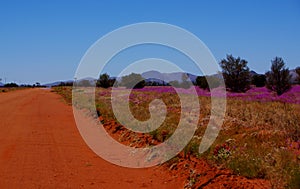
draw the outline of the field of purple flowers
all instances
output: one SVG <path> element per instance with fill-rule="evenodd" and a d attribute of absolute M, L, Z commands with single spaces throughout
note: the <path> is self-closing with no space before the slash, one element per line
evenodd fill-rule
<path fill-rule="evenodd" d="M 227 97 L 237 99 L 253 101 L 270 102 L 274 101 L 281 102 L 289 103 L 300 104 L 300 85 L 293 85 L 291 89 L 287 92 L 280 96 L 277 96 L 276 92 L 271 91 L 269 90 L 265 87 L 253 87 L 245 93 L 241 93 L 225 92 L 227 93 Z M 159 87 L 146 87 L 142 89 L 136 89 L 137 91 L 146 92 L 168 93 L 176 94 L 175 93 L 177 92 L 170 86 L 166 86 L 162 87 L 158 86 Z M 209 97 L 211 94 L 208 90 L 204 90 L 200 88 L 196 87 L 196 90 L 199 96 L 205 96 Z M 177 90 L 182 93 L 187 94 L 191 94 L 193 90 L 189 89 L 178 88 Z M 217 88 L 215 89 L 211 89 L 215 91 L 214 92 L 215 96 L 217 96 L 219 91 L 225 90 L 221 88 Z"/>

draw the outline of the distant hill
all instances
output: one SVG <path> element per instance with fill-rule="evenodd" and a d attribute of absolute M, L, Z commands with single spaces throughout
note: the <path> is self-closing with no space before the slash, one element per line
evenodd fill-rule
<path fill-rule="evenodd" d="M 258 75 L 259 74 L 254 71 L 252 69 L 250 72 L 250 76 L 253 77 L 254 75 Z"/>
<path fill-rule="evenodd" d="M 4 86 L 4 85 L 1 81 L 0 83 L 0 87 Z"/>
<path fill-rule="evenodd" d="M 161 73 L 157 71 L 149 71 L 141 74 L 142 76 L 148 80 L 153 81 L 166 81 L 164 82 L 177 81 L 182 82 L 182 75 L 184 74 L 183 72 L 165 73 Z M 197 76 L 189 73 L 187 73 L 188 76 L 193 83 L 196 80 Z"/>
<path fill-rule="evenodd" d="M 68 80 L 66 81 L 58 81 L 51 83 L 44 84 L 44 86 L 49 87 L 57 86 L 58 85 L 62 83 L 62 82 L 65 83 L 73 82 L 73 80 Z"/>

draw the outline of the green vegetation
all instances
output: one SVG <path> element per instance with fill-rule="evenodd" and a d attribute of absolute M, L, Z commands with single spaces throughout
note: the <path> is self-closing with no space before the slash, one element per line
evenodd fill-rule
<path fill-rule="evenodd" d="M 252 77 L 251 84 L 255 85 L 257 87 L 264 87 L 266 82 L 266 76 L 262 74 L 258 74 L 253 76 Z"/>
<path fill-rule="evenodd" d="M 247 61 L 243 59 L 240 59 L 240 57 L 235 58 L 231 55 L 227 55 L 227 58 L 221 60 L 220 65 L 223 71 L 223 76 L 225 80 L 226 87 L 232 91 L 235 92 L 243 92 L 247 91 L 250 87 L 250 73 L 249 69 L 247 65 Z"/>
<path fill-rule="evenodd" d="M 11 88 L 15 87 L 19 87 L 20 86 L 15 83 L 8 83 L 4 85 L 4 87 Z"/>
<path fill-rule="evenodd" d="M 209 90 L 209 88 L 216 88 L 220 86 L 220 82 L 218 78 L 214 76 L 197 76 L 196 80 L 195 85 L 200 87 L 201 88 L 205 90 Z M 210 84 L 210 87 L 209 85 L 207 80 L 209 80 Z"/>
<path fill-rule="evenodd" d="M 208 90 L 209 88 L 208 83 L 205 77 L 206 76 L 197 76 L 196 81 L 196 83 L 195 84 L 201 88 L 205 90 Z"/>
<path fill-rule="evenodd" d="M 111 77 L 106 73 L 103 74 L 102 73 L 96 83 L 97 88 L 98 87 L 107 88 L 111 87 L 115 84 L 116 80 L 116 79 L 109 78 Z"/>
<path fill-rule="evenodd" d="M 70 105 L 72 104 L 72 87 L 66 86 L 55 86 L 57 87 L 53 87 L 52 90 L 52 91 L 57 93 L 62 96 L 66 103 Z"/>
<path fill-rule="evenodd" d="M 133 73 L 129 74 L 131 75 L 123 76 L 119 85 L 122 86 L 124 86 L 129 89 L 130 88 L 136 88 L 134 89 L 143 88 L 145 85 L 145 79 L 139 74 Z"/>
<path fill-rule="evenodd" d="M 271 71 L 267 72 L 266 75 L 266 84 L 267 88 L 277 93 L 277 95 L 281 95 L 285 92 L 289 90 L 291 87 L 291 77 L 289 73 L 289 69 L 287 68 L 285 68 L 285 64 L 282 58 L 278 57 L 276 57 L 270 62 L 272 62 L 271 69 Z"/>

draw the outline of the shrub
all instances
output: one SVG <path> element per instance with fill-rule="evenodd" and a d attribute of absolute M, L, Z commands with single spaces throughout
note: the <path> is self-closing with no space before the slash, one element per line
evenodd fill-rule
<path fill-rule="evenodd" d="M 135 88 L 133 89 L 143 88 L 145 85 L 145 79 L 139 74 L 133 73 L 129 74 L 131 75 L 123 76 L 121 80 L 120 86 L 125 86 L 127 88 Z"/>
<path fill-rule="evenodd" d="M 73 82 L 61 82 L 57 85 L 55 85 L 55 87 L 64 86 L 73 86 Z"/>
<path fill-rule="evenodd" d="M 225 143 L 221 145 L 217 145 L 214 150 L 213 152 L 214 158 L 219 160 L 223 160 L 227 159 L 230 155 L 231 154 L 229 145 L 226 143 Z"/>
<path fill-rule="evenodd" d="M 257 87 L 264 87 L 266 82 L 266 76 L 263 74 L 256 74 L 258 75 L 254 75 L 252 78 L 251 83 Z"/>
<path fill-rule="evenodd" d="M 230 89 L 231 91 L 236 92 L 243 92 L 247 91 L 250 87 L 250 72 L 248 67 L 247 66 L 247 61 L 243 59 L 239 59 L 241 57 L 235 58 L 231 55 L 227 55 L 227 59 L 222 59 L 220 63 L 220 65 L 223 71 L 223 75 L 225 80 L 226 87 Z"/>
<path fill-rule="evenodd" d="M 8 83 L 3 86 L 5 87 L 17 87 L 19 86 L 15 83 Z"/>
<path fill-rule="evenodd" d="M 276 57 L 272 60 L 271 71 L 266 72 L 266 84 L 267 88 L 271 90 L 276 92 L 279 96 L 283 94 L 284 92 L 288 91 L 291 87 L 291 81 L 290 83 L 291 77 L 288 68 L 285 68 L 285 64 L 282 58 L 278 57 Z"/>
<path fill-rule="evenodd" d="M 208 83 L 205 77 L 206 76 L 197 76 L 196 81 L 196 85 L 205 90 L 208 89 L 209 89 Z"/>
<path fill-rule="evenodd" d="M 220 86 L 220 82 L 218 78 L 213 76 L 199 76 L 196 79 L 196 83 L 194 84 L 205 90 L 209 90 L 209 88 L 215 88 L 219 86 Z M 210 86 L 209 85 L 207 80 L 209 80 Z"/>
<path fill-rule="evenodd" d="M 96 85 L 97 87 L 108 88 L 113 86 L 116 81 L 116 79 L 109 78 L 111 77 L 106 73 L 103 74 L 102 73 L 96 83 Z"/>
<path fill-rule="evenodd" d="M 165 86 L 165 83 L 162 81 L 163 82 L 155 81 L 146 81 L 145 86 Z"/>

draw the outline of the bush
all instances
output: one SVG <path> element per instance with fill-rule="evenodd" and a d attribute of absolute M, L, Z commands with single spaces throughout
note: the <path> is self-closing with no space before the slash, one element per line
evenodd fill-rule
<path fill-rule="evenodd" d="M 144 84 L 147 86 L 161 86 L 163 85 L 158 82 L 154 81 L 149 81 Z"/>
<path fill-rule="evenodd" d="M 145 86 L 145 79 L 139 74 L 133 73 L 129 74 L 131 75 L 123 76 L 121 80 L 120 86 L 124 86 L 129 89 L 131 88 L 135 89 L 142 88 Z"/>
<path fill-rule="evenodd" d="M 190 81 L 189 75 L 185 73 L 183 73 L 181 77 L 181 80 L 183 81 L 179 82 L 178 80 L 174 80 L 169 82 L 168 85 L 170 85 L 176 88 L 182 88 L 186 89 L 190 88 L 193 84 L 192 81 Z"/>
<path fill-rule="evenodd" d="M 8 83 L 3 86 L 5 87 L 20 87 L 15 83 Z"/>
<path fill-rule="evenodd" d="M 102 73 L 96 83 L 96 85 L 97 87 L 108 88 L 113 86 L 116 81 L 116 79 L 109 78 L 111 77 L 106 73 L 103 74 Z"/>
<path fill-rule="evenodd" d="M 281 95 L 285 92 L 289 90 L 291 87 L 291 81 L 290 83 L 291 77 L 288 68 L 285 68 L 285 64 L 282 58 L 278 57 L 276 57 L 272 60 L 271 71 L 266 72 L 266 84 L 267 88 L 277 93 L 277 95 Z"/>
<path fill-rule="evenodd" d="M 213 76 L 199 76 L 196 79 L 196 81 L 195 85 L 200 87 L 201 88 L 205 90 L 209 90 L 211 88 L 216 88 L 220 86 L 220 82 L 218 78 Z M 209 85 L 207 80 L 209 80 L 210 86 Z"/>
<path fill-rule="evenodd" d="M 55 85 L 55 87 L 58 86 L 56 87 L 63 86 L 73 86 L 73 82 L 61 82 L 57 85 Z"/>
<path fill-rule="evenodd" d="M 252 77 L 251 84 L 255 85 L 257 87 L 264 87 L 266 82 L 266 76 L 263 74 L 258 74 L 253 76 Z"/>
<path fill-rule="evenodd" d="M 223 71 L 223 75 L 225 80 L 226 87 L 230 89 L 231 91 L 236 92 L 243 92 L 247 91 L 250 87 L 250 72 L 248 67 L 247 66 L 247 61 L 243 59 L 239 59 L 241 57 L 235 58 L 231 55 L 227 55 L 227 59 L 222 59 L 220 63 L 220 65 Z"/>
<path fill-rule="evenodd" d="M 196 85 L 200 87 L 200 88 L 205 90 L 209 89 L 208 83 L 205 77 L 206 76 L 197 76 L 196 81 Z"/>

